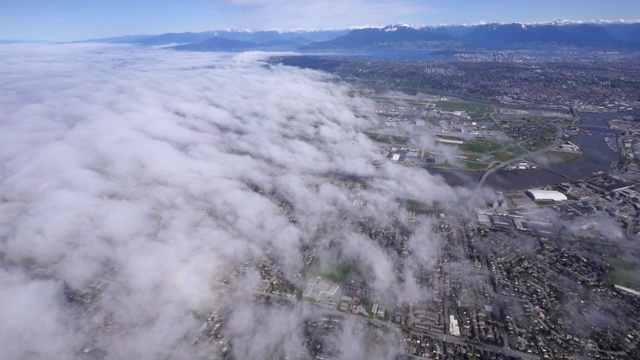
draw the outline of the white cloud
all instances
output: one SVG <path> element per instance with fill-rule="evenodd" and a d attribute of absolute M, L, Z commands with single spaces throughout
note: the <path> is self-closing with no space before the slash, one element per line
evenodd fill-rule
<path fill-rule="evenodd" d="M 321 225 L 337 221 L 341 214 L 379 219 L 383 224 L 406 217 L 396 198 L 413 198 L 427 202 L 452 200 L 457 195 L 441 181 L 418 169 L 406 169 L 384 162 L 375 146 L 359 132 L 369 121 L 354 114 L 354 108 L 371 115 L 375 110 L 366 100 L 349 96 L 349 88 L 323 73 L 279 66 L 266 66 L 260 53 L 231 54 L 189 53 L 131 47 L 94 45 L 12 45 L 0 47 L 0 105 L 3 110 L 0 137 L 0 299 L 0 346 L 14 358 L 76 358 L 86 350 L 124 359 L 191 358 L 214 350 L 205 346 L 190 346 L 200 335 L 202 320 L 195 315 L 228 306 L 230 289 L 218 282 L 237 264 L 271 254 L 293 283 L 303 266 L 301 247 Z M 375 290 L 418 293 L 411 278 L 404 287 L 395 285 L 395 257 L 347 226 L 344 230 L 345 254 L 362 262 L 371 272 Z M 263 321 L 280 316 L 277 310 L 262 311 L 249 302 L 232 310 L 229 318 L 247 318 Z M 369 186 L 358 194 L 365 201 L 358 205 L 353 192 L 330 183 L 340 177 L 366 178 Z M 238 358 L 249 357 L 291 332 L 284 326 L 246 352 L 236 349 Z M 269 194 L 278 193 L 293 205 L 297 222 L 292 223 Z M 427 233 L 411 242 L 434 253 Z M 236 291 L 251 299 L 253 288 L 239 279 Z M 375 158 L 384 164 L 379 170 L 371 164 Z M 287 348 L 300 346 L 297 337 Z M 430 255 L 420 254 L 420 261 L 427 262 Z M 260 187 L 265 193 L 254 192 L 250 186 Z"/>

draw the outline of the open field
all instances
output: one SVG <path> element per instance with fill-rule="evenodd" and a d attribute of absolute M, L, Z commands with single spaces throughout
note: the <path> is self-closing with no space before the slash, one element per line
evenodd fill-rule
<path fill-rule="evenodd" d="M 556 125 L 557 124 L 565 126 L 570 126 L 579 125 L 580 122 L 579 119 L 575 118 L 568 118 L 566 119 L 560 119 L 556 121 Z"/>
<path fill-rule="evenodd" d="M 547 138 L 540 138 L 536 141 L 534 141 L 531 145 L 527 142 L 523 142 L 521 145 L 522 147 L 531 152 L 535 152 L 536 151 L 547 147 L 553 144 L 555 142 L 551 139 Z"/>
<path fill-rule="evenodd" d="M 528 157 L 524 159 L 528 161 L 542 166 L 556 166 L 562 164 L 571 162 L 576 160 L 582 156 L 582 153 L 573 153 L 557 151 L 547 151 L 535 157 Z"/>
<path fill-rule="evenodd" d="M 424 120 L 426 121 L 424 122 L 431 124 L 431 125 L 439 127 L 440 125 L 440 119 L 428 118 Z"/>
<path fill-rule="evenodd" d="M 615 88 L 627 88 L 632 89 L 638 91 L 640 91 L 640 82 L 638 81 L 634 81 L 616 80 L 618 81 L 613 81 L 611 82 L 611 86 Z"/>
<path fill-rule="evenodd" d="M 389 135 L 381 134 L 370 132 L 365 132 L 365 135 L 372 140 L 380 143 L 391 144 L 401 144 L 401 145 L 405 144 L 409 141 L 409 137 L 394 135 Z"/>
<path fill-rule="evenodd" d="M 325 279 L 338 283 L 344 283 L 348 277 L 355 269 L 354 264 L 340 263 L 336 264 L 324 273 L 322 274 Z"/>
<path fill-rule="evenodd" d="M 491 112 L 491 106 L 482 104 L 463 101 L 437 101 L 436 104 L 436 108 L 445 111 L 463 111 L 467 112 L 468 116 L 473 119 L 479 119 L 487 117 Z"/>
<path fill-rule="evenodd" d="M 507 161 L 525 152 L 524 151 L 523 149 L 516 145 L 512 145 L 503 150 L 498 152 L 494 154 L 494 158 L 496 161 L 500 161 L 502 162 Z"/>
<path fill-rule="evenodd" d="M 404 102 L 411 106 L 412 106 L 420 108 L 427 108 L 428 105 L 430 108 L 434 106 L 434 103 L 430 102 L 418 101 L 408 100 Z"/>
<path fill-rule="evenodd" d="M 618 258 L 606 257 L 603 259 L 610 265 L 614 268 L 608 279 L 611 283 L 634 289 L 640 289 L 640 271 L 634 265 L 623 260 Z"/>
<path fill-rule="evenodd" d="M 465 160 L 463 162 L 467 169 L 472 170 L 485 170 L 488 166 L 488 164 L 480 163 L 478 162 Z"/>
<path fill-rule="evenodd" d="M 502 149 L 504 147 L 503 143 L 496 141 L 492 140 L 478 139 L 474 139 L 476 140 L 467 141 L 463 144 L 459 146 L 460 150 L 464 152 L 480 154 L 484 154 Z"/>
<path fill-rule="evenodd" d="M 492 121 L 493 106 L 459 99 L 454 97 L 442 97 L 420 98 L 386 97 L 378 95 L 369 97 L 378 103 L 393 104 L 399 106 L 390 108 L 388 113 L 380 113 L 382 122 L 389 116 L 399 123 L 413 121 L 420 125 L 424 124 L 425 128 L 417 128 L 418 131 L 426 131 L 432 135 L 442 139 L 463 140 L 463 144 L 454 144 L 462 155 L 469 155 L 468 160 L 463 160 L 455 166 L 446 163 L 440 165 L 444 167 L 464 168 L 474 170 L 485 170 L 491 161 L 503 162 L 528 152 L 534 152 L 550 146 L 555 138 L 556 124 L 564 126 L 572 124 L 575 120 L 571 118 L 564 118 L 559 114 L 555 117 L 538 114 L 519 113 L 496 115 L 503 119 L 499 121 Z M 397 147 L 407 145 L 413 136 L 413 133 L 398 131 L 389 131 L 393 127 L 387 126 L 379 129 L 371 129 L 365 133 L 372 141 Z M 478 119 L 482 119 L 474 127 L 482 125 L 484 130 L 479 137 L 471 137 L 466 134 L 464 140 L 450 131 L 453 125 L 467 127 Z M 555 163 L 563 163 L 576 159 L 577 155 L 558 154 L 549 157 L 548 162 L 543 154 L 530 161 L 544 166 Z M 430 112 L 433 108 L 448 112 L 459 111 L 466 112 L 471 119 L 454 118 L 450 115 Z M 428 107 L 429 111 L 421 112 L 415 109 L 424 109 Z M 476 160 L 482 157 L 482 161 Z"/>

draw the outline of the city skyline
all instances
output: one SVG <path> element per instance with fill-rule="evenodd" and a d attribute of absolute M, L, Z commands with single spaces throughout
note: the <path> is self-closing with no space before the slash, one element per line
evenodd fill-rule
<path fill-rule="evenodd" d="M 288 0 L 192 0 L 177 2 L 165 0 L 130 3 L 121 1 L 95 1 L 88 3 L 73 0 L 53 3 L 41 0 L 31 0 L 4 5 L 0 20 L 0 39 L 40 40 L 51 41 L 74 41 L 105 37 L 176 32 L 192 32 L 227 29 L 250 30 L 278 30 L 351 28 L 406 23 L 425 26 L 501 22 L 535 23 L 563 19 L 574 21 L 617 20 L 631 21 L 640 18 L 640 4 L 621 0 L 613 1 L 604 9 L 598 1 L 573 1 L 555 2 L 546 0 L 535 3 L 501 0 L 479 3 L 467 0 L 457 1 L 416 1 L 360 0 L 348 3 L 330 0 L 314 0 L 301 7 Z"/>

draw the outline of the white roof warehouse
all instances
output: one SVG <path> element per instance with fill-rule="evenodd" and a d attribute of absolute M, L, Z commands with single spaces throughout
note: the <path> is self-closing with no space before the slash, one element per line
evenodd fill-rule
<path fill-rule="evenodd" d="M 541 190 L 534 189 L 524 192 L 535 201 L 564 201 L 568 200 L 566 196 L 562 193 L 558 191 L 548 190 Z"/>

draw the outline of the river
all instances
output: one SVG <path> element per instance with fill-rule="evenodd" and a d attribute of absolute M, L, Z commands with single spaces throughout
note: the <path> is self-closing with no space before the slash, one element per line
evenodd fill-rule
<path fill-rule="evenodd" d="M 580 134 L 572 141 L 583 150 L 584 156 L 575 161 L 561 165 L 548 167 L 554 172 L 543 169 L 519 171 L 498 171 L 490 175 L 485 181 L 485 185 L 500 191 L 513 191 L 539 187 L 564 182 L 570 179 L 581 179 L 586 178 L 599 171 L 609 172 L 612 168 L 611 164 L 620 160 L 620 154 L 611 150 L 605 141 L 605 136 L 614 136 L 612 130 L 594 130 L 588 129 L 588 133 Z M 429 173 L 441 175 L 451 186 L 468 186 L 477 184 L 483 172 L 439 169 L 429 168 Z M 581 114 L 582 120 L 581 125 L 603 127 L 607 126 L 606 120 L 621 118 L 627 116 L 640 116 L 639 112 L 631 113 L 591 113 Z"/>

